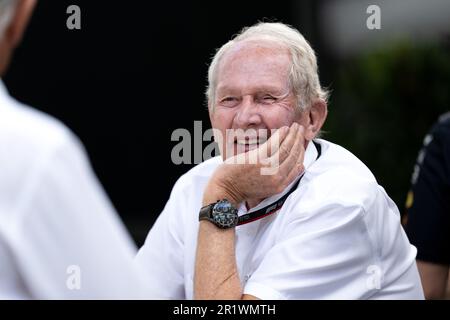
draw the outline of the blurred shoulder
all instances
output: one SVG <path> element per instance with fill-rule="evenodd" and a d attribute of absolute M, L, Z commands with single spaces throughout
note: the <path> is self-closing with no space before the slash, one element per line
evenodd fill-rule
<path fill-rule="evenodd" d="M 63 181 L 63 176 L 67 177 L 75 172 L 74 168 L 81 165 L 84 171 L 88 166 L 88 162 L 85 151 L 78 139 L 66 126 L 56 119 L 44 113 L 17 102 L 11 98 L 3 96 L 0 99 L 0 163 L 0 188 L 1 192 L 0 201 L 6 210 L 2 213 L 14 216 L 15 209 L 35 192 L 37 184 L 47 189 L 49 181 Z M 45 183 L 40 183 L 45 179 L 47 179 Z"/>
<path fill-rule="evenodd" d="M 438 143 L 439 142 L 443 145 L 449 146 L 450 144 L 450 112 L 446 112 L 448 113 L 442 114 L 439 118 L 439 119 L 436 124 L 432 127 L 431 133 L 435 139 L 438 139 Z"/>
<path fill-rule="evenodd" d="M 80 143 L 77 137 L 61 122 L 55 118 L 38 110 L 32 108 L 17 102 L 7 108 L 2 108 L 0 112 L 0 143 L 4 156 L 17 157 L 29 160 L 35 160 L 39 157 L 51 154 L 54 150 L 63 145 L 71 145 L 75 147 L 79 147 Z"/>

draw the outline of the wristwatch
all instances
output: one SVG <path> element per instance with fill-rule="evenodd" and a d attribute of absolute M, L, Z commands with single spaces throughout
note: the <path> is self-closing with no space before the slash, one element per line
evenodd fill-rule
<path fill-rule="evenodd" d="M 224 199 L 208 205 L 201 208 L 199 216 L 199 221 L 207 220 L 211 222 L 218 227 L 222 229 L 226 229 L 231 228 L 236 226 L 238 222 L 238 210 L 226 199 Z"/>

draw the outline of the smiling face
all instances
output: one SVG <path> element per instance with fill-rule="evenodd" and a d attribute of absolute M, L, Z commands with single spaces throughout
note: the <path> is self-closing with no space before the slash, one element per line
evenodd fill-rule
<path fill-rule="evenodd" d="M 222 157 L 226 159 L 233 155 L 253 149 L 270 137 L 272 129 L 277 129 L 283 126 L 289 126 L 295 121 L 302 124 L 302 114 L 297 106 L 295 97 L 289 85 L 289 72 L 291 65 L 290 55 L 288 50 L 273 42 L 265 41 L 247 40 L 235 44 L 223 57 L 220 63 L 217 75 L 217 85 L 215 93 L 214 107 L 210 109 L 210 117 L 213 128 L 219 130 L 222 137 L 227 137 L 227 130 L 229 139 L 218 140 L 221 149 Z M 230 131 L 235 133 L 230 136 Z"/>

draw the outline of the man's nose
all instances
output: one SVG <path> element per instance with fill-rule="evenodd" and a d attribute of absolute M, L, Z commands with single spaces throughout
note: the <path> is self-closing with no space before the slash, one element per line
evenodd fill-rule
<path fill-rule="evenodd" d="M 239 128 L 245 128 L 259 125 L 262 121 L 258 104 L 254 100 L 252 96 L 244 96 L 241 103 L 240 107 L 239 107 L 234 119 L 235 125 Z"/>

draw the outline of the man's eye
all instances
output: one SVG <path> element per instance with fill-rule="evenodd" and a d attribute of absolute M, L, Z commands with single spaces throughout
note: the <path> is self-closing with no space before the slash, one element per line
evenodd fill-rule
<path fill-rule="evenodd" d="M 271 103 L 276 101 L 277 99 L 274 97 L 270 95 L 266 95 L 262 97 L 262 102 L 267 103 Z"/>
<path fill-rule="evenodd" d="M 226 97 L 222 99 L 220 100 L 222 101 L 220 101 L 222 105 L 228 106 L 232 106 L 236 104 L 237 104 L 238 100 L 236 97 Z"/>

